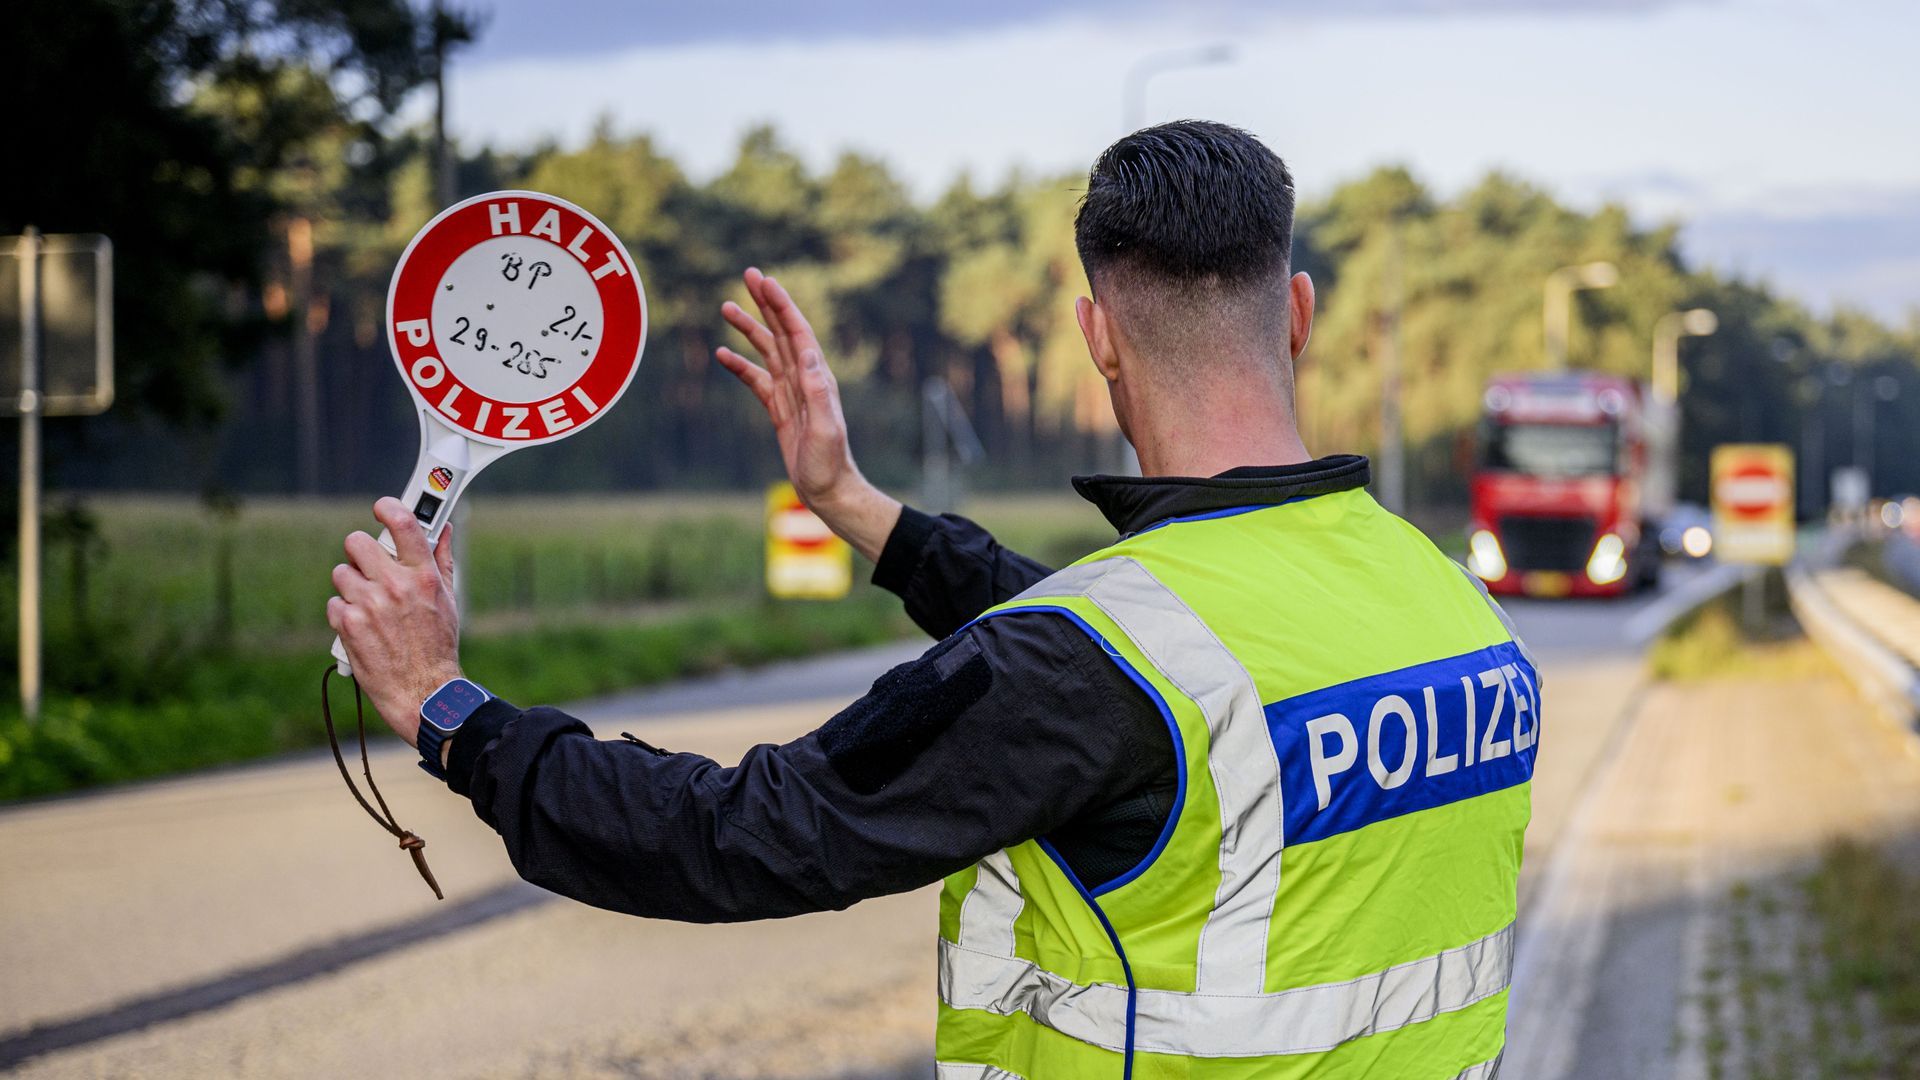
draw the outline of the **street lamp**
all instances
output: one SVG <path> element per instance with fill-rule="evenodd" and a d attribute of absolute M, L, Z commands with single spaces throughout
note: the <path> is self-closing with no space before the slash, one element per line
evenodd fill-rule
<path fill-rule="evenodd" d="M 1229 62 L 1235 57 L 1232 47 L 1223 43 L 1197 48 L 1172 50 L 1150 54 L 1135 62 L 1127 72 L 1123 84 L 1123 127 L 1129 134 L 1145 124 L 1145 95 L 1148 81 L 1155 75 L 1174 69 L 1217 65 Z"/>
<path fill-rule="evenodd" d="M 1717 331 L 1718 321 L 1714 312 L 1703 307 L 1665 314 L 1656 322 L 1653 335 L 1652 388 L 1654 398 L 1664 404 L 1671 405 L 1677 401 L 1679 385 L 1679 339 L 1684 336 L 1707 336 Z"/>
<path fill-rule="evenodd" d="M 1550 370 L 1564 370 L 1567 365 L 1567 345 L 1571 316 L 1571 295 L 1575 290 L 1608 288 L 1618 282 L 1618 269 L 1610 262 L 1596 261 L 1559 268 L 1546 278 L 1543 311 L 1548 362 Z"/>
<path fill-rule="evenodd" d="M 1856 385 L 1855 402 L 1855 464 L 1861 468 L 1867 477 L 1869 496 L 1873 490 L 1874 455 L 1876 435 L 1877 403 L 1894 401 L 1899 397 L 1900 386 L 1897 379 L 1889 375 L 1882 375 L 1870 380 L 1862 377 Z"/>

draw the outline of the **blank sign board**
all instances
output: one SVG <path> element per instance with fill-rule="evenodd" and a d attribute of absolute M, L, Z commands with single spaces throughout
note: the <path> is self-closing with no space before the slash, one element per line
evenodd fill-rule
<path fill-rule="evenodd" d="M 55 235 L 41 237 L 40 292 L 42 339 L 40 385 L 44 416 L 94 415 L 102 412 L 112 403 L 112 247 L 107 237 L 95 234 Z M 18 413 L 21 403 L 21 291 L 23 266 L 19 255 L 20 237 L 0 238 L 0 408 Z"/>

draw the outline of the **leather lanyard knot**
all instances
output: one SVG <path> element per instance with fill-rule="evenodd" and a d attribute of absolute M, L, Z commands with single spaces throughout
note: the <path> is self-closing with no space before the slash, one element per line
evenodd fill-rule
<path fill-rule="evenodd" d="M 328 692 L 330 681 L 337 671 L 331 662 L 323 674 L 321 689 L 322 714 L 333 756 L 341 774 L 355 800 L 378 825 L 399 841 L 399 847 L 408 852 L 417 870 L 439 900 L 445 897 L 424 857 L 425 841 L 418 834 L 399 826 L 372 777 L 367 746 L 363 698 L 357 680 L 353 678 L 360 757 L 368 789 L 379 809 L 375 809 L 362 794 L 350 775 L 342 753 L 331 714 Z"/>

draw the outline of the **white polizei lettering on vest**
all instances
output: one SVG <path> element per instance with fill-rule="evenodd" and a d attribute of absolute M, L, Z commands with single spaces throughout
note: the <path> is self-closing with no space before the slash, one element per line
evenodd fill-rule
<path fill-rule="evenodd" d="M 1406 783 L 1411 776 L 1417 759 L 1418 740 L 1416 733 L 1416 721 L 1411 705 L 1399 695 L 1389 694 L 1376 702 L 1369 721 L 1368 742 L 1368 759 L 1369 769 L 1378 785 L 1384 790 L 1396 789 Z M 1381 728 L 1386 716 L 1396 716 L 1400 718 L 1405 734 L 1404 748 L 1401 762 L 1391 770 L 1386 768 L 1381 756 Z"/>
<path fill-rule="evenodd" d="M 1506 685 L 1500 669 L 1496 668 L 1479 673 L 1480 686 L 1496 690 L 1494 703 L 1489 713 L 1482 737 L 1479 759 L 1483 762 L 1506 756 L 1512 751 L 1508 740 L 1502 739 L 1496 741 L 1494 737 L 1498 729 L 1503 706 L 1507 700 Z"/>
<path fill-rule="evenodd" d="M 1222 994 L 1257 994 L 1264 986 L 1267 935 L 1281 870 L 1283 793 L 1277 752 L 1267 731 L 1264 712 L 1252 678 L 1202 619 L 1133 558 L 1115 557 L 1065 569 L 1022 593 L 1020 599 L 1081 595 L 1105 613 L 1140 650 L 1151 665 L 1197 705 L 1206 719 L 1210 743 L 1207 766 L 1218 796 L 1222 833 L 1219 862 L 1221 881 L 1199 943 L 1197 982 L 1201 991 Z"/>
<path fill-rule="evenodd" d="M 1514 713 L 1512 736 L 1513 751 L 1518 754 L 1534 745 L 1534 733 L 1530 724 L 1523 724 L 1522 714 L 1531 713 L 1531 704 L 1526 694 L 1521 688 L 1518 667 L 1511 663 L 1502 666 L 1502 676 L 1511 693 Z"/>
<path fill-rule="evenodd" d="M 1475 758 L 1477 727 L 1477 702 L 1471 676 L 1461 676 L 1460 680 L 1462 687 L 1465 704 L 1465 740 L 1463 748 L 1463 766 L 1471 766 L 1475 764 Z"/>
<path fill-rule="evenodd" d="M 1428 740 L 1426 759 L 1425 776 L 1432 777 L 1451 773 L 1458 768 L 1459 758 L 1457 754 L 1450 753 L 1443 756 L 1439 755 L 1439 721 L 1435 687 L 1429 685 L 1422 688 Z"/>
<path fill-rule="evenodd" d="M 1516 672 L 1520 684 L 1524 687 L 1530 703 L 1531 720 L 1528 741 L 1529 747 L 1537 747 L 1539 739 L 1539 728 L 1541 717 L 1539 693 L 1526 669 L 1517 667 Z"/>
<path fill-rule="evenodd" d="M 1357 759 L 1357 742 L 1352 722 L 1344 714 L 1334 713 L 1308 720 L 1305 727 L 1309 750 L 1311 770 L 1319 809 L 1325 811 L 1331 803 L 1331 777 L 1354 766 Z M 1325 752 L 1325 738 L 1328 734 L 1338 736 L 1340 750 L 1330 758 Z"/>
<path fill-rule="evenodd" d="M 1324 1052 L 1352 1040 L 1392 1031 L 1471 1006 L 1506 989 L 1512 977 L 1512 924 L 1465 945 L 1351 980 L 1248 995 L 1141 989 L 1135 993 L 1135 1051 L 1201 1057 L 1255 1057 Z M 979 1009 L 1002 1015 L 1023 1012 L 1043 1026 L 1095 1046 L 1119 1050 L 1126 1041 L 1127 987 L 1112 983 L 1076 984 L 1021 959 L 990 955 L 940 941 L 939 985 L 944 1003 L 956 1009 Z M 1488 1078 L 1493 1073 L 1466 1071 L 1462 1076 Z"/>
<path fill-rule="evenodd" d="M 1008 852 L 1002 849 L 980 861 L 975 884 L 962 901 L 959 917 L 958 941 L 962 946 L 997 956 L 1011 957 L 1015 955 L 1015 922 L 1024 905 L 1017 875 Z"/>

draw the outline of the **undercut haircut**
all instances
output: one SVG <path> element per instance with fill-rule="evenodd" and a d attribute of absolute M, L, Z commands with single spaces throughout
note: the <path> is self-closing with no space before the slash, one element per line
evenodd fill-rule
<path fill-rule="evenodd" d="M 1095 161 L 1075 220 L 1076 247 L 1096 298 L 1114 314 L 1125 334 L 1156 374 L 1181 382 L 1203 375 L 1217 360 L 1281 357 L 1274 370 L 1291 392 L 1291 365 L 1288 361 L 1290 251 L 1295 197 L 1293 180 L 1284 162 L 1250 132 L 1217 122 L 1182 120 L 1142 129 L 1115 142 Z"/>

